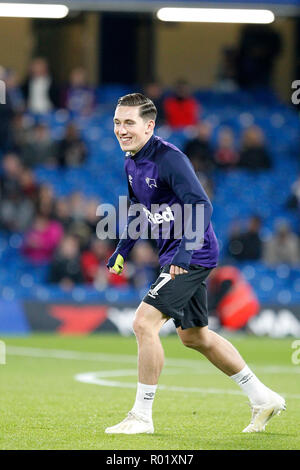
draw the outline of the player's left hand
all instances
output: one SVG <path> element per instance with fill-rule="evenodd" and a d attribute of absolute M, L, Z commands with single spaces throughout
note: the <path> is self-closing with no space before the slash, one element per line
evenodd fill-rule
<path fill-rule="evenodd" d="M 122 273 L 124 266 L 124 260 L 123 256 L 115 252 L 109 259 L 107 265 L 108 268 L 110 272 L 116 274 L 120 275 Z"/>
<path fill-rule="evenodd" d="M 189 272 L 185 270 L 185 269 L 179 266 L 172 265 L 170 266 L 170 270 L 169 272 L 171 276 L 171 279 L 174 280 L 176 275 L 185 274 Z"/>

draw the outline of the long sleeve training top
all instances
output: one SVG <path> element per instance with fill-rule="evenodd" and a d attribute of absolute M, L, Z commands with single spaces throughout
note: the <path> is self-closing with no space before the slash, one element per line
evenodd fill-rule
<path fill-rule="evenodd" d="M 137 240 L 130 235 L 129 225 L 135 220 L 134 209 L 136 204 L 140 204 L 141 211 L 144 215 L 146 222 L 151 224 L 152 237 L 156 239 L 159 252 L 160 265 L 173 264 L 188 269 L 190 264 L 195 264 L 207 267 L 213 267 L 217 265 L 219 251 L 217 239 L 211 224 L 212 206 L 207 195 L 198 179 L 188 158 L 178 148 L 156 136 L 152 136 L 140 151 L 133 155 L 127 152 L 125 158 L 125 171 L 127 176 L 129 195 L 131 205 L 128 214 L 128 223 L 117 247 L 116 252 L 126 258 Z"/>

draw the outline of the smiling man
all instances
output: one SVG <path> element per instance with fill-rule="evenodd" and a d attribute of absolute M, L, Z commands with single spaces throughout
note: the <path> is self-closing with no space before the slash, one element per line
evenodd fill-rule
<path fill-rule="evenodd" d="M 155 120 L 157 112 L 153 102 L 142 94 L 134 93 L 120 98 L 115 111 L 114 120 L 114 132 L 125 154 L 125 171 L 127 176 L 129 196 L 131 204 L 141 204 L 152 229 L 161 227 L 165 221 L 170 223 L 169 237 L 163 236 L 163 230 L 158 230 L 157 242 L 161 269 L 159 277 L 151 287 L 136 311 L 133 327 L 138 342 L 138 379 L 136 399 L 133 407 L 126 418 L 117 425 L 107 428 L 105 432 L 112 434 L 126 434 L 153 433 L 152 406 L 164 360 L 164 354 L 159 336 L 159 332 L 164 323 L 172 318 L 175 324 L 178 335 L 184 345 L 203 354 L 217 367 L 236 382 L 248 396 L 252 407 L 252 422 L 245 428 L 244 432 L 262 431 L 270 418 L 285 408 L 285 402 L 283 398 L 266 387 L 249 368 L 232 344 L 208 328 L 208 316 L 206 286 L 205 281 L 218 260 L 218 244 L 211 224 L 212 206 L 194 171 L 188 158 L 178 148 L 154 135 Z M 111 272 L 121 274 L 127 257 L 137 240 L 129 236 L 129 227 L 135 216 L 130 207 L 127 225 L 114 254 L 110 258 L 107 265 Z M 171 208 L 176 207 L 184 211 L 186 204 L 193 208 L 187 222 L 181 216 L 182 237 L 175 237 L 175 224 L 180 214 Z M 196 227 L 196 232 L 202 232 L 201 241 L 192 250 L 188 240 Z M 203 208 L 202 226 L 197 226 L 197 211 L 199 207 Z M 164 207 L 160 211 L 153 213 L 154 204 Z"/>
<path fill-rule="evenodd" d="M 114 120 L 114 131 L 122 150 L 125 152 L 129 151 L 134 155 L 142 148 L 153 134 L 155 123 L 155 110 L 149 105 L 143 107 L 143 111 L 139 111 L 139 107 L 123 106 L 119 105 L 116 110 Z M 153 117 L 144 121 L 143 116 Z"/>

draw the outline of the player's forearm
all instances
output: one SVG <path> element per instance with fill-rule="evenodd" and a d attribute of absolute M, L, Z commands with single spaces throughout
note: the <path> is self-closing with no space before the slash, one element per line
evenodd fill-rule
<path fill-rule="evenodd" d="M 116 248 L 115 253 L 117 253 L 123 256 L 124 260 L 127 258 L 131 250 L 134 246 L 137 240 L 132 238 L 131 237 L 129 233 L 129 227 L 131 223 L 135 218 L 135 216 L 129 216 L 127 222 L 127 224 L 124 229 L 118 244 Z"/>

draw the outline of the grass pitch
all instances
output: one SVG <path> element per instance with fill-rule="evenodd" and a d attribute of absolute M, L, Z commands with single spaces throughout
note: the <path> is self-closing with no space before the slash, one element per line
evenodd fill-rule
<path fill-rule="evenodd" d="M 300 449 L 300 366 L 292 363 L 292 339 L 279 340 L 236 336 L 230 339 L 263 382 L 286 397 L 287 411 L 272 419 L 262 434 L 241 434 L 242 429 L 250 423 L 250 409 L 247 405 L 247 397 L 242 394 L 236 384 L 211 365 L 200 354 L 183 347 L 176 336 L 161 338 L 166 354 L 166 362 L 154 404 L 153 412 L 155 431 L 154 435 L 105 435 L 104 429 L 117 423 L 124 418 L 134 403 L 136 382 L 136 358 L 137 348 L 135 338 L 103 335 L 93 335 L 86 337 L 63 337 L 51 335 L 35 335 L 23 338 L 0 338 L 5 342 L 7 351 L 6 365 L 0 365 L 0 449 L 76 449 L 135 450 L 148 449 L 187 450 L 226 449 L 236 450 L 249 449 Z"/>

